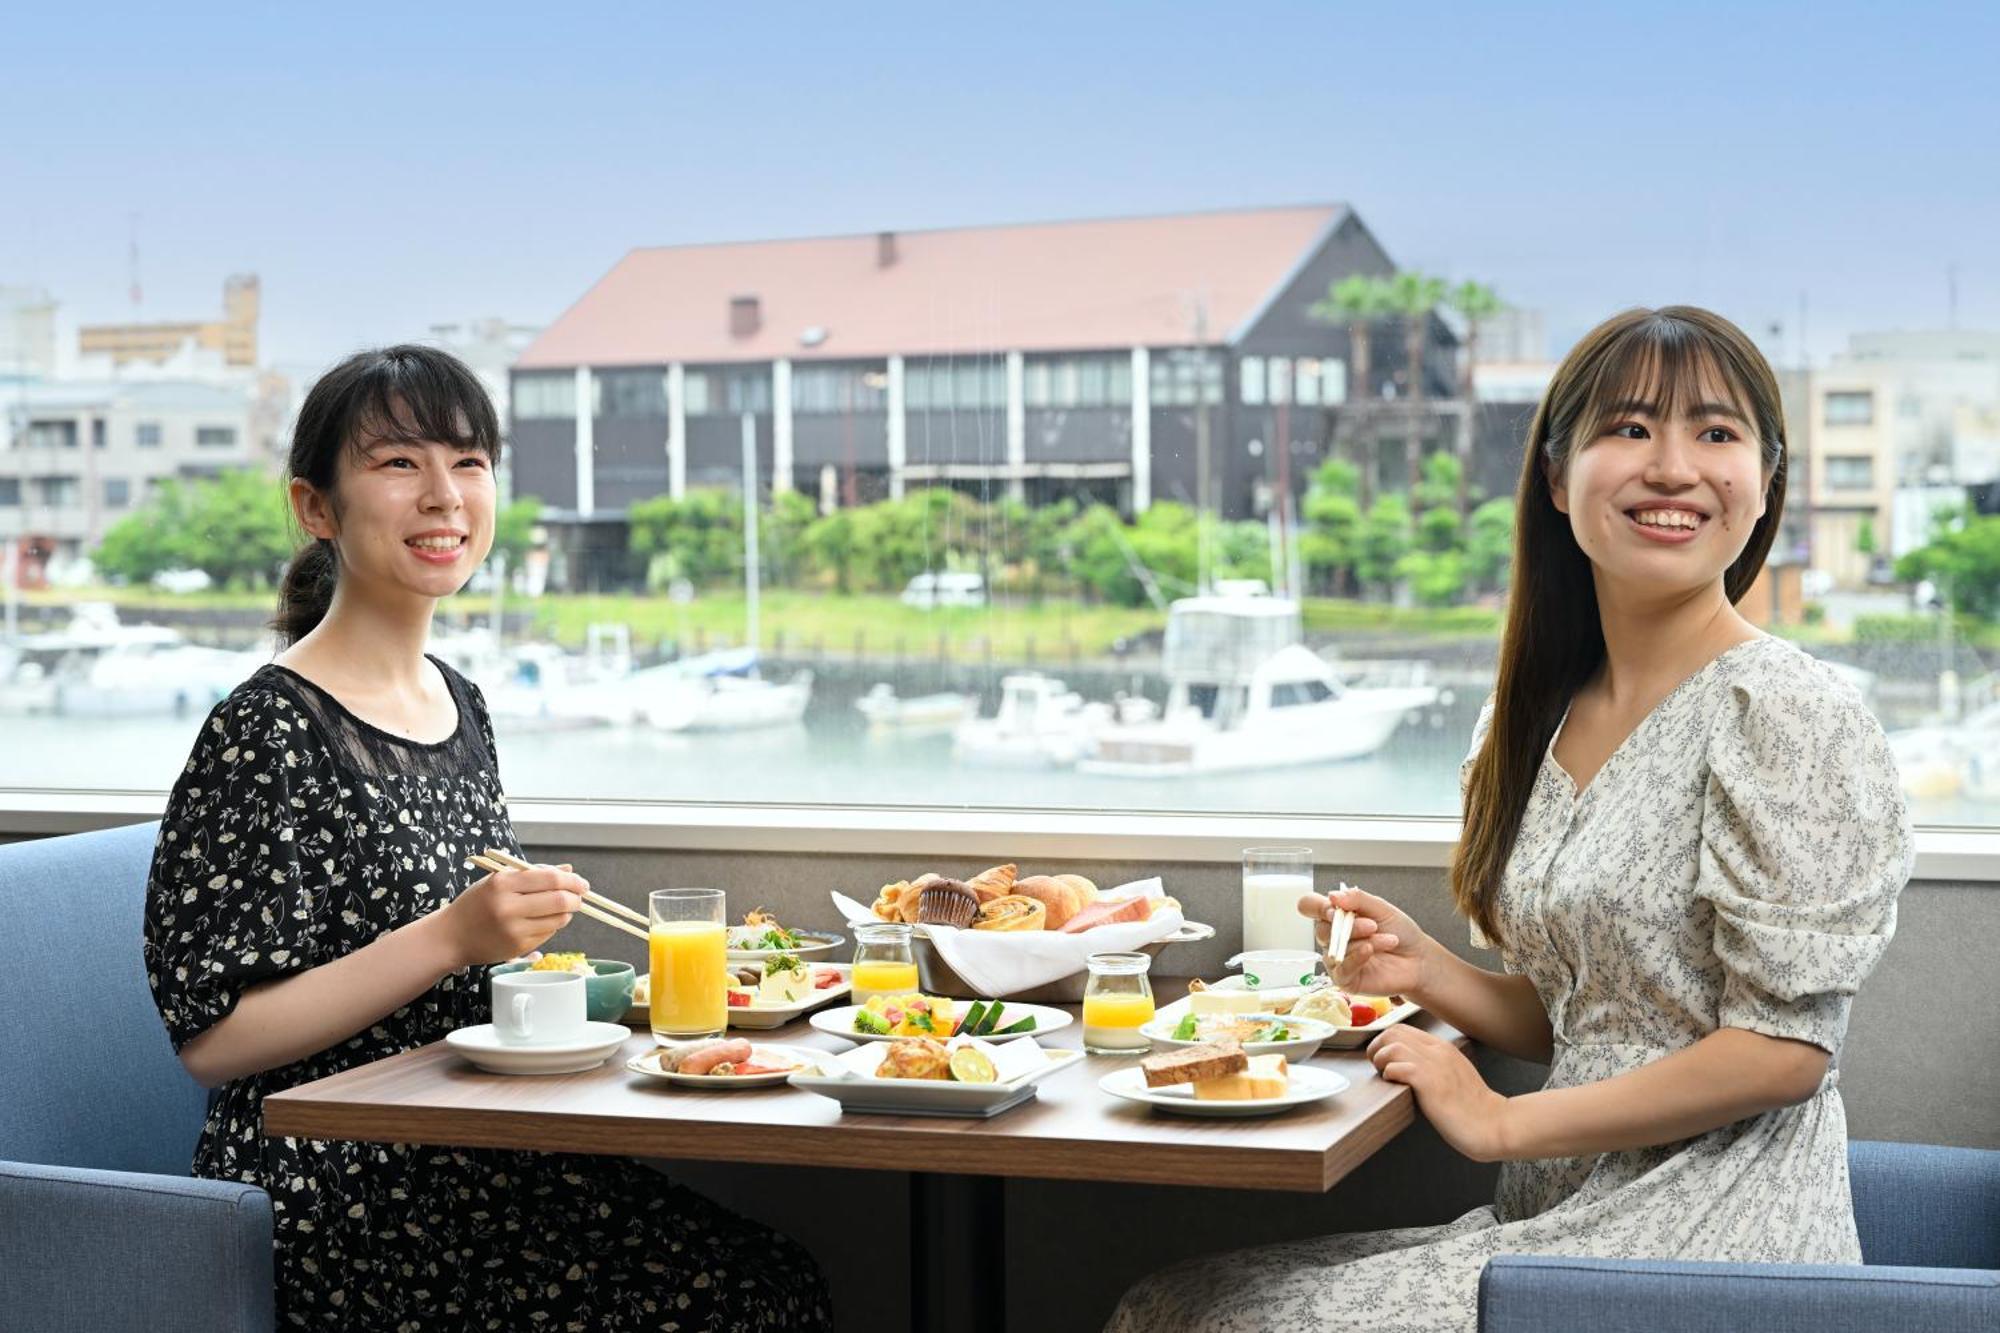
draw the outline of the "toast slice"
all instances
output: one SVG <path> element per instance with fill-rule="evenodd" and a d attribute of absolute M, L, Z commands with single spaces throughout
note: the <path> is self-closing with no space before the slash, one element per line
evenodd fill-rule
<path fill-rule="evenodd" d="M 1147 1057 L 1140 1064 L 1147 1087 L 1155 1088 L 1224 1077 L 1246 1071 L 1249 1066 L 1249 1057 L 1235 1040 L 1223 1040 L 1182 1048 Z"/>

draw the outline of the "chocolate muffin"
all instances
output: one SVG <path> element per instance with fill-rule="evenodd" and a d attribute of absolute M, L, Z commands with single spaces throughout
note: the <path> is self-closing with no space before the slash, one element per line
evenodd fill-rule
<path fill-rule="evenodd" d="M 950 926 L 963 929 L 972 923 L 979 906 L 978 895 L 970 886 L 958 880 L 941 879 L 925 885 L 918 898 L 917 918 L 920 923 Z"/>

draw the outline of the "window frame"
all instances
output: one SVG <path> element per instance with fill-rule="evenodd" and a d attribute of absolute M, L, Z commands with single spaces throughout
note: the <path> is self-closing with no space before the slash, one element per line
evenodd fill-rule
<path fill-rule="evenodd" d="M 1458 838 L 1460 823 L 1454 816 L 1314 816 L 814 805 L 766 805 L 509 798 L 509 814 L 525 844 L 611 850 L 978 857 L 984 855 L 1049 863 L 1094 860 L 1237 864 L 1247 845 L 1311 845 L 1320 864 L 1444 870 Z M 0 837 L 50 836 L 103 829 L 161 817 L 165 792 L 0 789 Z M 2000 885 L 2000 830 L 1920 825 L 1915 880 Z"/>

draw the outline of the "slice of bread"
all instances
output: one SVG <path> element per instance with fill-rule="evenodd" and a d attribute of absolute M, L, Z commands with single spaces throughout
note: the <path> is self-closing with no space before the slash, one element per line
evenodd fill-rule
<path fill-rule="evenodd" d="M 1193 1087 L 1194 1095 L 1198 1100 L 1251 1100 L 1279 1097 L 1285 1093 L 1289 1082 L 1288 1066 L 1285 1056 L 1275 1054 L 1250 1057 L 1246 1070 L 1217 1078 L 1196 1080 Z"/>
<path fill-rule="evenodd" d="M 1145 1058 L 1140 1064 L 1147 1087 L 1154 1088 L 1221 1078 L 1249 1069 L 1250 1059 L 1239 1044 L 1232 1039 L 1181 1048 Z"/>

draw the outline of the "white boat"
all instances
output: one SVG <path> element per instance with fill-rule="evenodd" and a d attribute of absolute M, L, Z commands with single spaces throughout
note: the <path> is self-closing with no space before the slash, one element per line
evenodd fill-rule
<path fill-rule="evenodd" d="M 644 703 L 644 717 L 657 729 L 672 732 L 733 731 L 789 725 L 801 721 L 809 704 L 813 677 L 811 672 L 801 670 L 784 683 L 735 674 L 677 674 L 661 678 Z"/>
<path fill-rule="evenodd" d="M 1407 717 L 1438 702 L 1439 690 L 1427 682 L 1355 687 L 1302 643 L 1297 602 L 1271 597 L 1207 596 L 1183 599 L 1171 605 L 1162 658 L 1170 692 L 1163 717 L 1151 723 L 1111 726 L 1096 737 L 1095 754 L 1079 763 L 1079 771 L 1112 776 L 1158 776 L 1274 768 L 1363 757 L 1381 749 Z"/>
<path fill-rule="evenodd" d="M 1906 795 L 1919 799 L 1939 799 L 1962 796 L 1972 800 L 2000 803 L 2000 704 L 1992 704 L 1973 712 L 1955 724 L 1919 727 L 1889 733 L 1888 740 Z"/>
<path fill-rule="evenodd" d="M 866 720 L 871 731 L 907 734 L 952 730 L 977 711 L 976 696 L 950 692 L 942 692 L 908 698 L 899 697 L 890 683 L 880 681 L 855 702 L 855 708 Z"/>
<path fill-rule="evenodd" d="M 1099 735 L 1112 725 L 1141 723 L 1158 716 L 1157 706 L 1141 696 L 1120 694 L 1111 701 L 1087 701 L 1060 680 L 1037 673 L 1018 673 L 1002 678 L 1000 703 L 994 718 L 969 717 L 953 730 L 953 757 L 975 765 L 1036 768 L 1067 767 L 1095 752 Z"/>
<path fill-rule="evenodd" d="M 0 712 L 90 716 L 134 716 L 207 711 L 270 658 L 268 652 L 232 651 L 190 644 L 179 631 L 163 626 L 121 624 L 114 607 L 106 603 L 82 603 L 73 608 L 70 624 L 62 630 L 19 638 L 10 645 L 0 672 Z"/>

